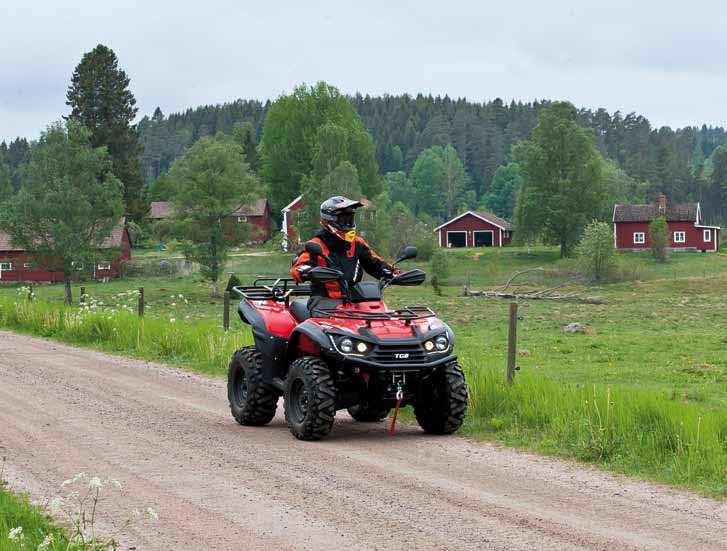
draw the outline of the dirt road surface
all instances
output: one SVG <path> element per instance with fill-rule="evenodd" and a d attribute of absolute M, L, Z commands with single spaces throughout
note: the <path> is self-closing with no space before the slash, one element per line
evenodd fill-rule
<path fill-rule="evenodd" d="M 727 549 L 727 505 L 689 494 L 613 476 L 571 463 L 471 442 L 457 437 L 428 437 L 415 427 L 405 428 L 395 437 L 389 437 L 382 424 L 359 424 L 340 413 L 330 439 L 315 444 L 292 439 L 280 414 L 268 428 L 239 427 L 229 415 L 224 382 L 145 362 L 118 358 L 0 331 L 0 455 L 7 455 L 6 476 L 15 489 L 29 491 L 36 500 L 52 498 L 63 480 L 80 471 L 118 479 L 123 485 L 122 496 L 105 505 L 100 527 L 110 533 L 132 508 L 150 505 L 160 513 L 158 522 L 135 524 L 122 541 L 124 548 L 143 550 L 194 550 L 523 549 Z"/>

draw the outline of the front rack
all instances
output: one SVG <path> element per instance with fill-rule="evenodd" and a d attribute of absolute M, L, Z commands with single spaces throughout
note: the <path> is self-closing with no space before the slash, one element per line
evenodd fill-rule
<path fill-rule="evenodd" d="M 271 300 L 288 303 L 290 296 L 311 296 L 311 290 L 309 284 L 300 284 L 291 278 L 262 277 L 255 280 L 252 285 L 243 285 L 233 287 L 233 291 L 237 293 L 242 298 L 255 301 L 266 300 Z"/>
<path fill-rule="evenodd" d="M 408 323 L 414 320 L 422 319 L 436 316 L 436 313 L 426 306 L 408 306 L 397 310 L 382 312 L 377 312 L 353 310 L 331 308 L 327 309 L 320 308 L 316 308 L 315 312 L 327 315 L 329 317 L 334 317 L 367 321 L 402 320 Z"/>

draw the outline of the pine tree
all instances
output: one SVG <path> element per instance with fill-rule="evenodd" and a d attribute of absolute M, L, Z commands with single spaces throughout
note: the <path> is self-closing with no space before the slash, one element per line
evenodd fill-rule
<path fill-rule="evenodd" d="M 106 146 L 113 163 L 113 172 L 123 185 L 126 211 L 133 219 L 140 220 L 146 212 L 142 197 L 142 188 L 143 184 L 139 161 L 140 149 L 136 129 L 131 125 L 137 112 L 136 101 L 129 87 L 130 79 L 123 70 L 119 68 L 116 54 L 108 46 L 98 45 L 91 51 L 86 53 L 74 71 L 68 91 L 66 104 L 71 107 L 70 117 L 78 120 L 91 131 L 91 144 L 93 148 Z"/>

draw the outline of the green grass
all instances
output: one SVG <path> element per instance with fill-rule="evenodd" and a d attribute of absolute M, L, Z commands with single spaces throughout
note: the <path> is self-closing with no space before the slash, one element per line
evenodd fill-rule
<path fill-rule="evenodd" d="M 429 304 L 457 333 L 457 352 L 466 370 L 472 401 L 465 427 L 465 434 L 598 464 L 615 471 L 695 489 L 712 496 L 727 496 L 727 335 L 722 328 L 727 314 L 727 256 L 695 253 L 675 254 L 667 264 L 657 264 L 646 254 L 619 254 L 620 282 L 581 290 L 608 299 L 604 306 L 562 302 L 531 301 L 520 304 L 518 375 L 512 388 L 504 384 L 508 301 L 461 297 L 462 284 L 476 290 L 502 284 L 512 272 L 541 265 L 546 269 L 523 278 L 531 285 L 550 285 L 575 274 L 574 261 L 559 259 L 556 249 L 449 250 L 451 273 L 442 296 L 436 296 L 430 287 L 389 289 L 387 296 L 388 305 Z M 35 291 L 41 300 L 31 305 L 21 300 L 17 306 L 17 288 L 0 288 L 0 326 L 117 353 L 172 363 L 222 377 L 231 350 L 250 341 L 249 330 L 236 320 L 229 335 L 221 331 L 221 301 L 209 299 L 209 287 L 194 275 L 177 279 L 141 278 L 85 285 L 92 296 L 114 306 L 135 300 L 119 298 L 117 293 L 144 285 L 151 307 L 143 321 L 132 314 L 88 314 L 77 320 L 77 309 L 63 309 L 61 286 L 38 286 Z M 237 256 L 230 268 L 244 281 L 255 275 L 285 273 L 290 265 L 290 255 L 270 254 L 264 257 Z M 590 334 L 565 335 L 560 328 L 573 321 L 590 326 Z"/>
<path fill-rule="evenodd" d="M 31 550 L 35 551 L 47 535 L 52 535 L 54 543 L 47 548 L 50 551 L 66 550 L 68 542 L 64 531 L 53 524 L 52 520 L 37 507 L 32 505 L 26 496 L 14 494 L 3 488 L 0 483 L 0 551 L 12 551 Z M 20 541 L 11 541 L 8 537 L 10 530 L 22 526 L 24 538 L 23 536 L 22 546 Z"/>

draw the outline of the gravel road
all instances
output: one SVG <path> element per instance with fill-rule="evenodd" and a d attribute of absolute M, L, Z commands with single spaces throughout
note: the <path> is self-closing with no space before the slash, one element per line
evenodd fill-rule
<path fill-rule="evenodd" d="M 701 549 L 727 549 L 727 505 L 690 494 L 610 475 L 573 463 L 509 450 L 456 437 L 429 437 L 413 426 L 390 438 L 382 424 L 358 424 L 340 412 L 330 439 L 316 443 L 299 442 L 290 436 L 280 413 L 268 428 L 239 427 L 229 415 L 224 382 L 145 362 L 125 359 L 0 331 L 0 456 L 8 456 L 4 474 L 14 488 L 29 491 L 34 499 L 43 500 L 55 495 L 62 481 L 80 471 L 118 479 L 123 485 L 121 496 L 104 505 L 100 528 L 110 533 L 132 508 L 151 506 L 159 512 L 158 522 L 134 524 L 122 541 L 123 547 L 145 550 L 494 549 Z"/>

